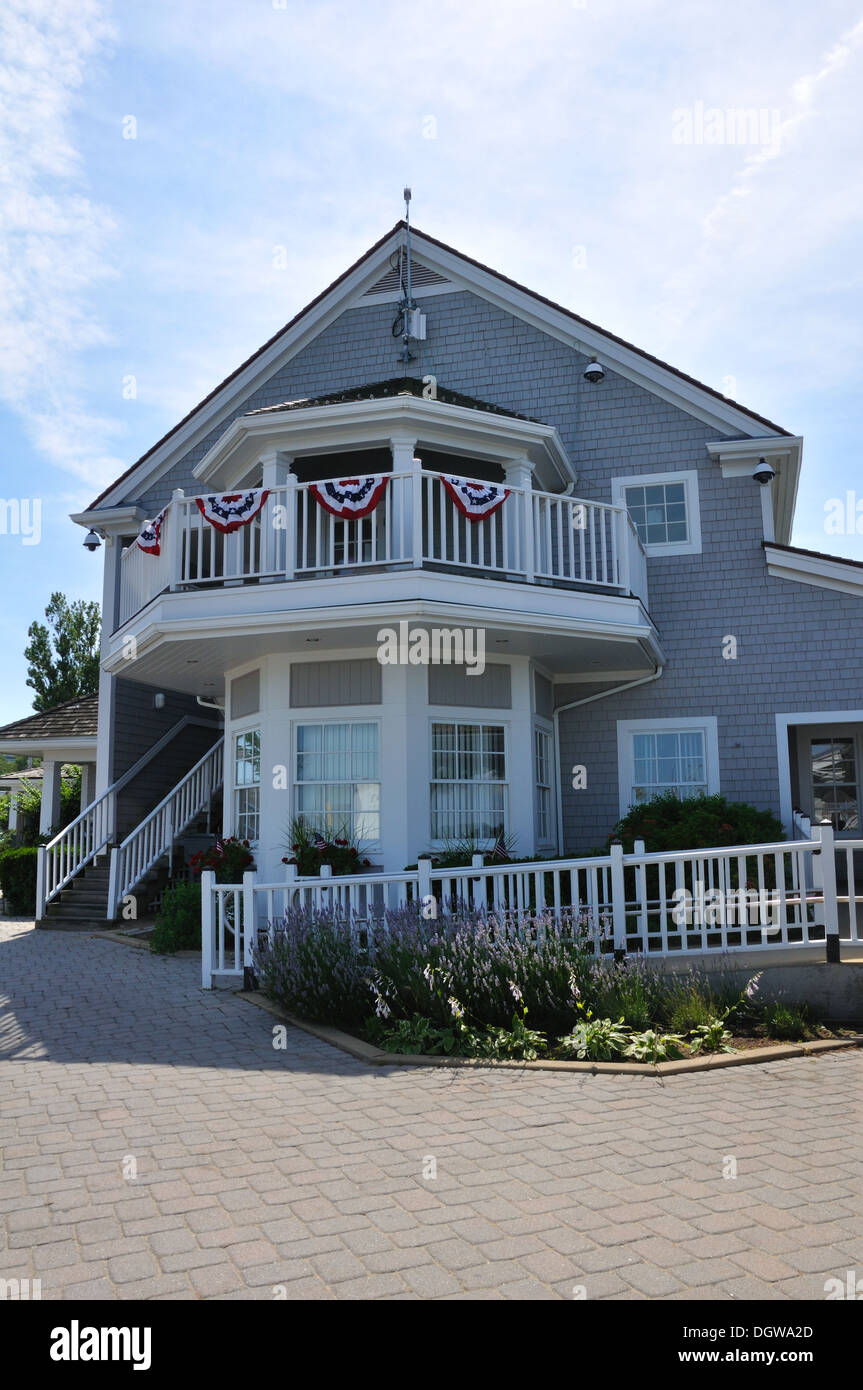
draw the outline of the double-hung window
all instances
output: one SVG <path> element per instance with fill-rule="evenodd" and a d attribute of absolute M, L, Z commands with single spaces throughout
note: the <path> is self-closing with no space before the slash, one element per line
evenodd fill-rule
<path fill-rule="evenodd" d="M 433 841 L 465 839 L 495 839 L 506 830 L 507 808 L 507 771 L 505 729 L 502 725 L 462 722 L 436 722 L 432 726 L 431 835 Z"/>
<path fill-rule="evenodd" d="M 251 729 L 235 735 L 234 742 L 233 777 L 234 801 L 234 830 L 237 837 L 253 844 L 258 842 L 260 829 L 260 729 Z"/>
<path fill-rule="evenodd" d="M 343 836 L 368 845 L 378 845 L 380 838 L 380 771 L 379 724 L 371 721 L 304 723 L 296 726 L 295 812 L 310 828 L 330 837 Z"/>
<path fill-rule="evenodd" d="M 534 734 L 535 771 L 536 789 L 536 838 L 541 843 L 550 842 L 553 836 L 551 735 L 543 729 L 535 728 Z"/>
<path fill-rule="evenodd" d="M 630 806 L 664 793 L 671 793 L 680 799 L 719 792 L 717 719 L 711 717 L 625 721 L 618 722 L 618 748 L 621 813 L 625 812 Z"/>

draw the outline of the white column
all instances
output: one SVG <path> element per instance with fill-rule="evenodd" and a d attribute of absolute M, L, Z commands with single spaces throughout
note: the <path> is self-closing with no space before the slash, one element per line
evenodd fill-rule
<path fill-rule="evenodd" d="M 10 803 L 9 810 L 8 827 L 10 834 L 17 831 L 19 820 L 19 808 L 17 796 L 17 790 L 14 786 L 10 792 Z"/>
<path fill-rule="evenodd" d="M 113 711 L 114 677 L 100 668 L 98 710 L 97 753 L 95 795 L 101 795 L 110 785 L 112 778 L 113 748 Z M 121 552 L 121 545 L 119 536 L 108 535 L 105 540 L 104 549 L 101 649 L 103 659 L 110 638 L 117 625 L 119 605 L 119 579 Z"/>
<path fill-rule="evenodd" d="M 533 512 L 532 493 L 532 472 L 530 462 L 526 457 L 507 462 L 504 466 L 506 487 L 522 490 L 520 494 L 516 492 L 503 506 L 511 567 L 526 571 L 527 580 L 532 583 L 534 575 Z"/>
<path fill-rule="evenodd" d="M 91 762 L 81 763 L 81 793 L 80 808 L 82 812 L 95 798 L 96 770 L 96 764 Z"/>
<path fill-rule="evenodd" d="M 403 503 L 406 514 L 401 517 L 396 533 L 406 536 L 406 554 L 412 556 L 414 568 L 422 565 L 422 483 L 421 463 L 416 457 L 416 438 L 408 434 L 392 435 L 390 442 L 394 473 L 411 473 L 409 490 L 404 490 L 403 484 L 399 484 L 396 496 L 405 499 Z"/>
<path fill-rule="evenodd" d="M 47 834 L 58 826 L 60 810 L 61 775 L 63 765 L 61 761 L 44 761 L 40 818 L 40 833 Z"/>
<path fill-rule="evenodd" d="M 535 852 L 535 779 L 533 726 L 531 688 L 531 666 L 527 657 L 511 661 L 511 679 L 512 703 L 509 744 L 508 787 L 508 831 L 515 841 L 513 852 L 515 857 L 532 856 Z M 493 723 L 490 712 L 482 717 Z"/>
<path fill-rule="evenodd" d="M 416 860 L 419 853 L 427 847 L 428 833 L 425 823 L 424 809 L 428 795 L 427 776 L 423 762 L 424 739 L 421 732 L 426 713 L 425 668 L 396 665 L 383 665 L 382 671 L 381 812 L 381 838 L 384 871 L 398 871 Z"/>
<path fill-rule="evenodd" d="M 291 513 L 291 504 L 295 498 L 288 495 L 285 490 L 291 480 L 296 481 L 290 471 L 292 458 L 283 452 L 273 448 L 264 452 L 259 459 L 262 475 L 262 487 L 271 492 L 261 516 L 262 536 L 262 566 L 265 571 L 282 570 L 286 564 L 290 569 L 293 556 L 295 518 Z M 276 509 L 286 507 L 287 526 L 278 530 L 274 524 L 280 515 Z M 280 555 L 281 541 L 284 536 L 284 555 Z"/>

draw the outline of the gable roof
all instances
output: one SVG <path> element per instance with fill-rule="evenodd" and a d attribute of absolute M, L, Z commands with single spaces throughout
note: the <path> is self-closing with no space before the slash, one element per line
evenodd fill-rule
<path fill-rule="evenodd" d="M 61 703 L 49 709 L 18 720 L 0 728 L 0 742 L 4 743 L 19 739 L 28 743 L 41 739 L 58 739 L 66 737 L 77 739 L 96 738 L 98 721 L 98 694 L 83 697 L 78 697 Z"/>
<path fill-rule="evenodd" d="M 578 314 L 426 233 L 413 226 L 411 232 L 414 240 L 436 248 L 475 270 L 552 311 L 591 333 L 601 335 L 609 344 L 615 344 L 639 358 L 761 426 L 779 435 L 790 435 L 789 431 L 750 409 L 724 396 L 720 392 Z M 76 519 L 82 521 L 88 512 L 98 508 L 109 495 L 225 391 L 228 386 L 286 337 L 387 245 L 406 230 L 407 223 L 402 218 L 379 240 L 222 381 L 160 439 L 94 499 L 89 508 Z"/>

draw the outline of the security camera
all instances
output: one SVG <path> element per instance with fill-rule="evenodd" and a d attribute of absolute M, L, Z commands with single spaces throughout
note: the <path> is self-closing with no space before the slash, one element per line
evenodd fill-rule
<path fill-rule="evenodd" d="M 95 552 L 101 545 L 101 540 L 97 532 L 91 528 L 84 539 L 83 544 L 91 553 Z"/>
<path fill-rule="evenodd" d="M 584 372 L 584 378 L 588 381 L 595 384 L 604 380 L 605 372 L 603 366 L 593 357 L 589 362 Z"/>
<path fill-rule="evenodd" d="M 757 466 L 753 474 L 753 478 L 759 485 L 763 486 L 769 484 L 775 476 L 775 471 L 769 464 L 764 457 L 760 458 Z"/>

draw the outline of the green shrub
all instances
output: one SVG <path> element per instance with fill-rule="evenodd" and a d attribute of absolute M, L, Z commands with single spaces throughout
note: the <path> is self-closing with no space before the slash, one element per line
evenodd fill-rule
<path fill-rule="evenodd" d="M 167 954 L 183 950 L 193 950 L 201 947 L 201 892 L 200 883 L 178 883 L 166 891 L 159 909 L 150 942 L 151 950 L 156 953 Z"/>
<path fill-rule="evenodd" d="M 776 842 L 785 839 L 781 821 L 770 811 L 760 810 L 748 803 L 730 801 L 721 795 L 699 796 L 679 799 L 672 793 L 664 793 L 632 807 L 614 827 L 609 839 L 619 838 L 626 853 L 633 852 L 634 840 L 644 840 L 646 852 L 669 851 Z"/>
<path fill-rule="evenodd" d="M 808 1027 L 805 1007 L 776 1001 L 765 1006 L 764 1019 L 767 1032 L 770 1037 L 785 1041 L 798 1041 L 804 1039 L 807 1033 Z"/>
<path fill-rule="evenodd" d="M 34 846 L 20 846 L 0 850 L 0 887 L 9 910 L 19 915 L 34 914 L 36 905 L 37 856 L 39 850 Z"/>

